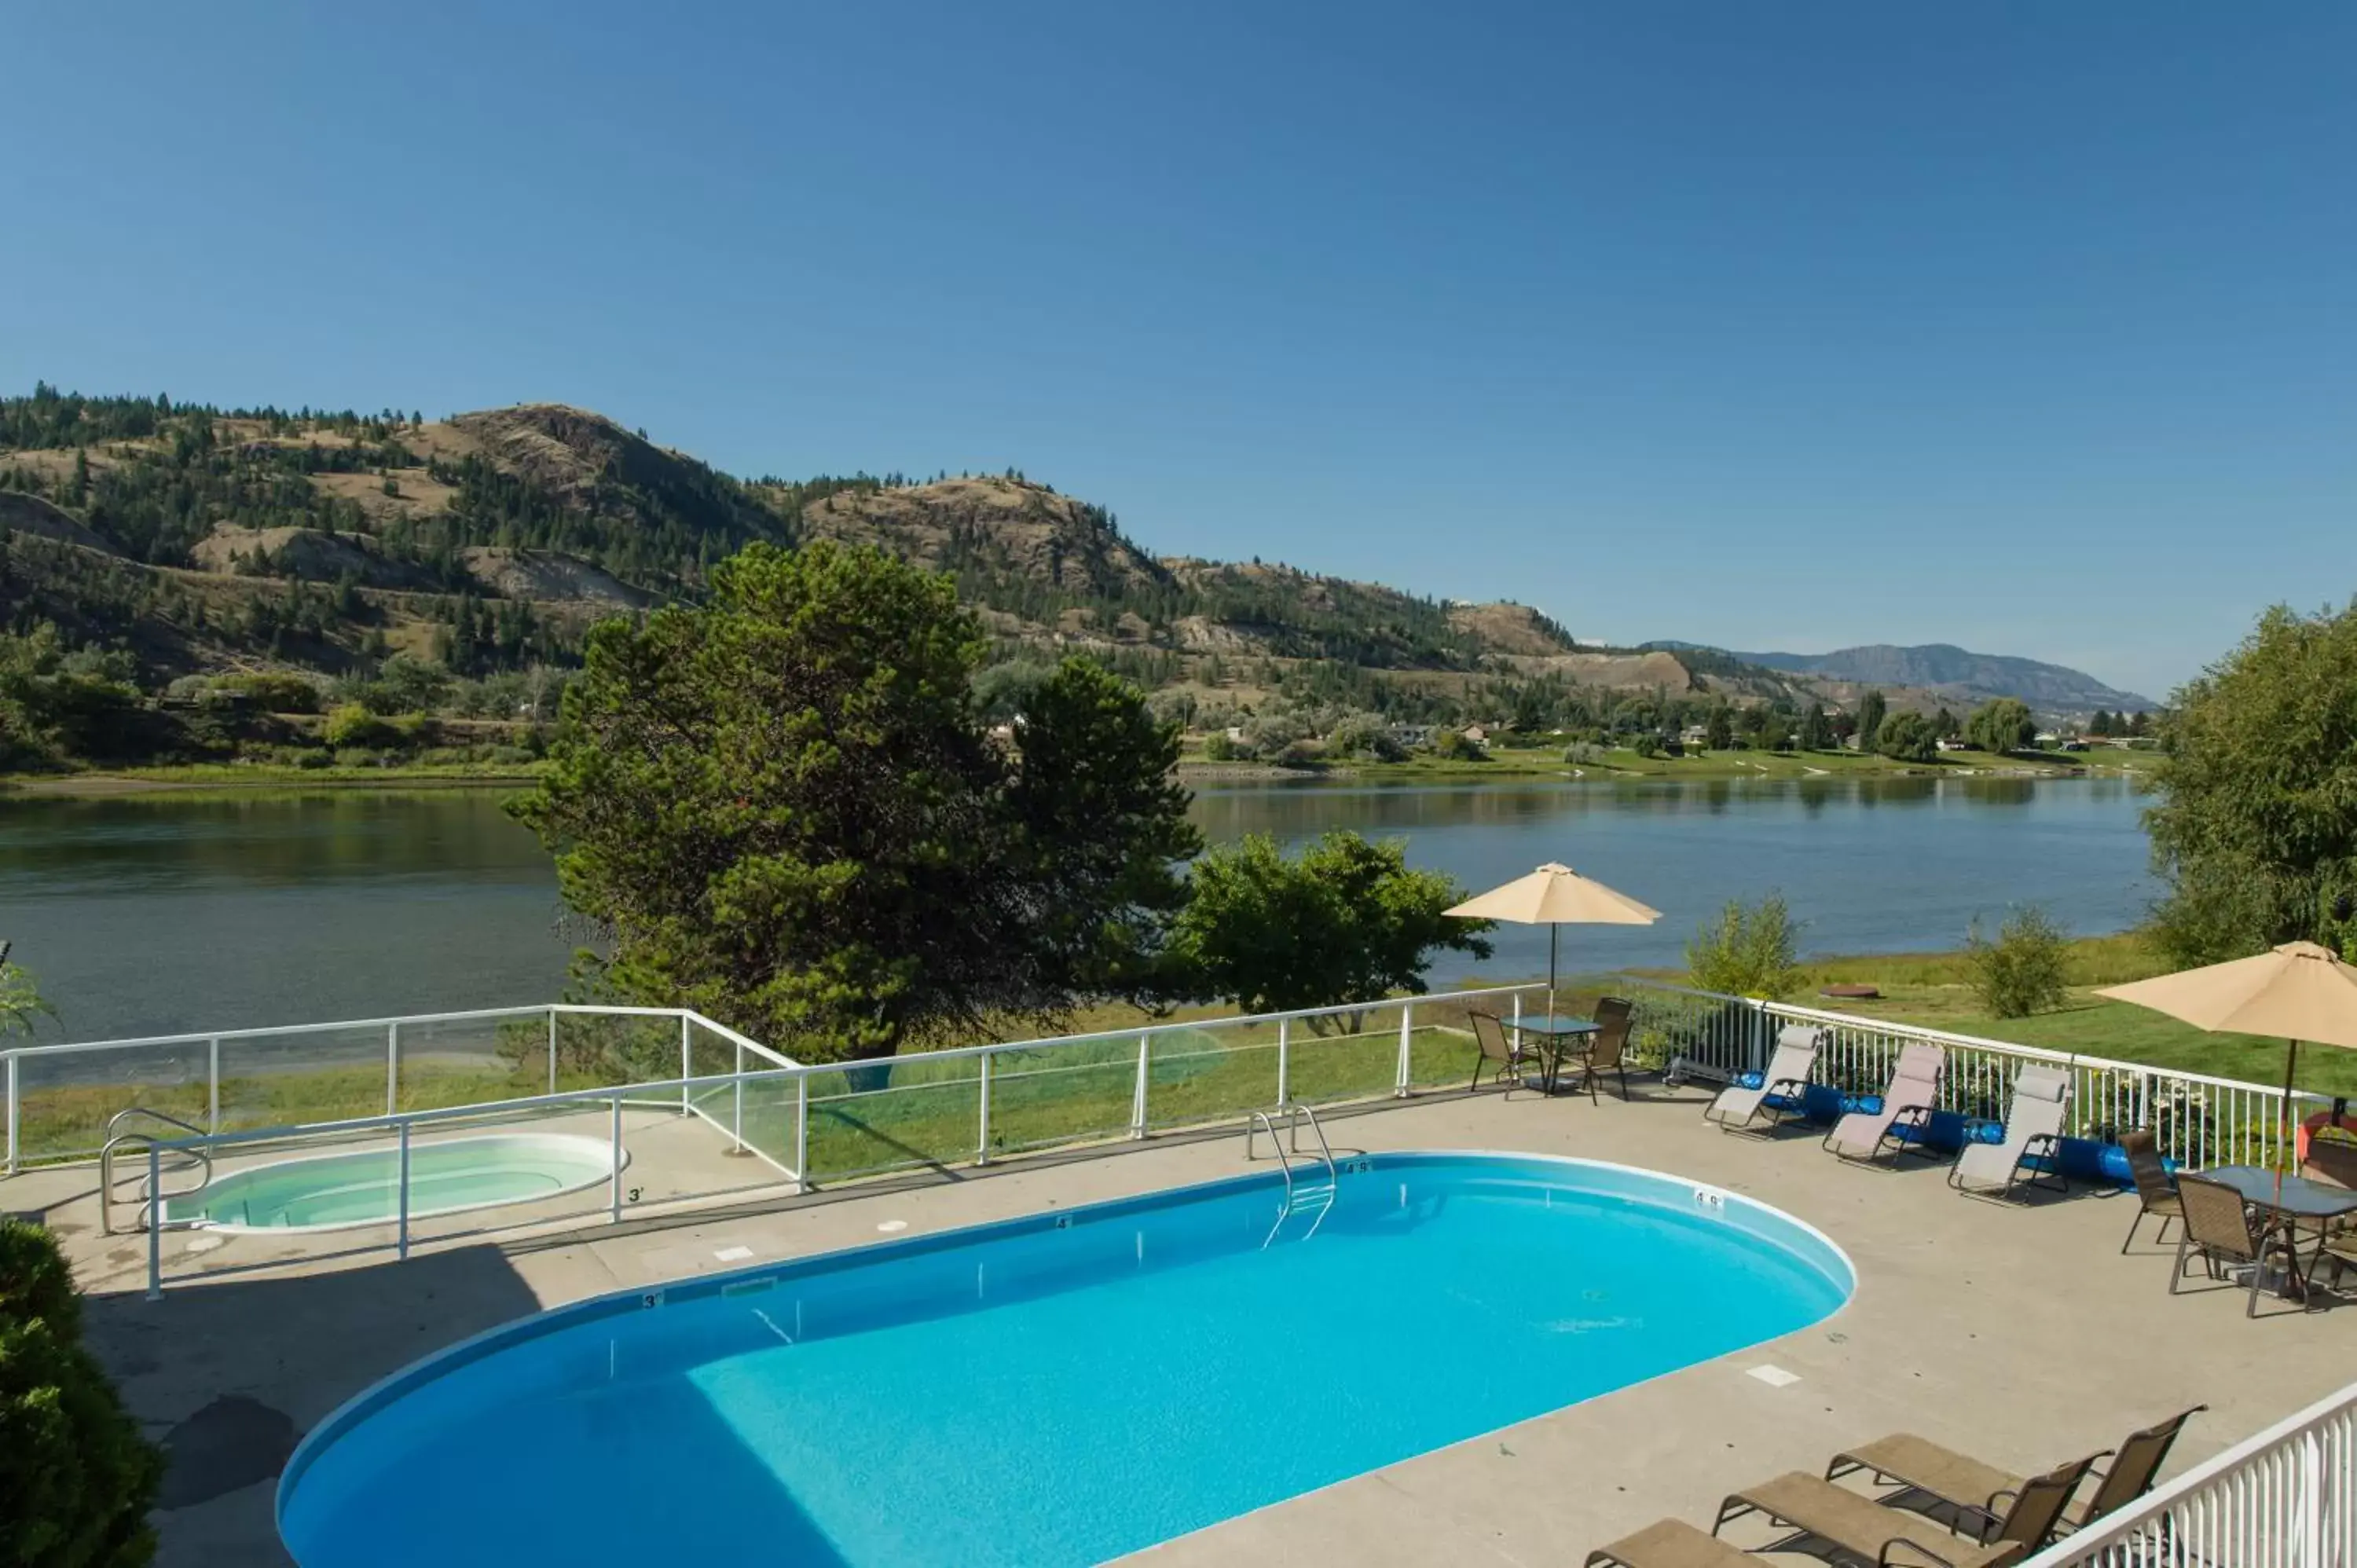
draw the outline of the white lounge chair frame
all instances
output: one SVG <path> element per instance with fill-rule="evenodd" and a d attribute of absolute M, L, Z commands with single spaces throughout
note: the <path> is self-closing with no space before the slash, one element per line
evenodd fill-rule
<path fill-rule="evenodd" d="M 1760 1087 L 1753 1089 L 1732 1085 L 1722 1090 L 1704 1111 L 1705 1118 L 1729 1132 L 1748 1129 L 1764 1111 L 1771 1129 L 1787 1120 L 1806 1114 L 1803 1099 L 1819 1054 L 1829 1036 L 1826 1030 L 1794 1025 L 1782 1028 Z"/>
<path fill-rule="evenodd" d="M 2050 1065 L 2026 1064 L 2015 1077 L 2001 1144 L 1968 1144 L 1949 1174 L 1949 1184 L 1959 1190 L 1990 1192 L 2000 1197 L 2009 1197 L 2017 1184 L 2068 1192 L 2068 1183 L 2060 1167 L 2061 1143 L 2072 1090 L 2069 1074 Z"/>

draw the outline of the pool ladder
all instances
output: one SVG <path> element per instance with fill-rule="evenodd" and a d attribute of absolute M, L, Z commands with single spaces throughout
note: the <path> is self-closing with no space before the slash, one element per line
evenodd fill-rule
<path fill-rule="evenodd" d="M 1272 1112 L 1254 1111 L 1247 1127 L 1246 1160 L 1256 1159 L 1256 1138 L 1265 1130 L 1268 1134 L 1284 1176 L 1286 1196 L 1263 1245 L 1264 1250 L 1278 1241 L 1288 1222 L 1306 1213 L 1310 1219 L 1298 1239 L 1305 1240 L 1314 1236 L 1335 1200 L 1339 1175 L 1330 1148 L 1314 1111 L 1304 1102 L 1291 1101 Z M 1292 1156 L 1302 1155 L 1298 1133 L 1305 1120 L 1314 1134 L 1324 1168 L 1324 1180 L 1297 1181 Z M 1278 1136 L 1275 1117 L 1286 1118 L 1286 1137 Z"/>
<path fill-rule="evenodd" d="M 200 1137 L 207 1135 L 205 1130 L 169 1114 L 139 1105 L 117 1112 L 108 1122 L 100 1158 L 100 1192 L 102 1233 L 119 1234 L 112 1220 L 116 1191 L 113 1163 L 117 1150 L 128 1143 L 150 1147 L 157 1141 L 156 1126 L 125 1130 L 125 1123 L 139 1119 Z M 162 1199 L 193 1194 L 210 1184 L 213 1173 L 210 1151 L 202 1148 L 186 1152 L 188 1163 L 171 1167 L 172 1175 L 183 1170 L 199 1170 L 201 1178 L 189 1187 L 159 1193 L 148 1189 L 144 1172 L 141 1178 L 142 1195 L 132 1229 L 141 1230 L 159 1221 Z"/>

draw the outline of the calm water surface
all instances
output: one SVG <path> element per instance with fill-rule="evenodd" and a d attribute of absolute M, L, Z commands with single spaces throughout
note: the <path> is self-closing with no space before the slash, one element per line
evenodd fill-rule
<path fill-rule="evenodd" d="M 42 1036 L 89 1038 L 537 1002 L 560 993 L 568 953 L 589 935 L 564 916 L 546 856 L 489 791 L 324 792 L 310 795 L 199 799 L 168 796 L 0 802 L 0 928 L 63 1015 Z M 1195 816 L 1214 841 L 1268 831 L 1291 843 L 1335 826 L 1408 839 L 1411 859 L 1483 888 L 1555 858 L 1664 910 L 1655 928 L 1566 928 L 1566 970 L 1674 962 L 1695 925 L 1728 897 L 1781 889 L 1807 923 L 1803 946 L 1816 951 L 1901 950 L 1959 945 L 1972 918 L 2036 900 L 2082 933 L 2133 925 L 2153 894 L 2135 789 L 2124 780 L 1903 779 L 1869 781 L 1228 786 L 1200 790 Z M 1492 972 L 1544 972 L 1544 930 L 1501 929 Z M 1452 958 L 1436 974 L 1452 980 L 1469 966 Z"/>

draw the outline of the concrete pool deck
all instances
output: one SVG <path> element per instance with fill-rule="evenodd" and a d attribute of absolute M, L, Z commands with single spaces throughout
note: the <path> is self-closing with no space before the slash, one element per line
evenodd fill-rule
<path fill-rule="evenodd" d="M 1563 1564 L 1664 1514 L 1707 1526 L 1725 1492 L 1792 1468 L 1820 1471 L 1833 1452 L 1895 1430 L 1912 1430 L 2022 1474 L 2117 1443 L 2129 1429 L 2204 1402 L 2171 1457 L 2174 1474 L 2342 1384 L 2357 1361 L 2357 1312 L 2339 1302 L 2309 1314 L 2264 1295 L 2259 1322 L 2244 1321 L 2244 1294 L 2194 1276 L 2191 1295 L 2166 1294 L 2173 1246 L 2118 1253 L 2135 1199 L 2088 1194 L 2010 1205 L 1964 1197 L 1945 1186 L 1945 1164 L 1911 1161 L 1895 1172 L 1844 1165 L 1799 1133 L 1775 1140 L 1722 1134 L 1700 1122 L 1702 1096 L 1641 1081 L 1634 1101 L 1441 1096 L 1327 1120 L 1336 1149 L 1480 1148 L 1587 1156 L 1672 1172 L 1754 1197 L 1820 1227 L 1851 1254 L 1861 1282 L 1851 1304 L 1814 1327 L 1355 1477 L 1148 1550 L 1140 1563 Z M 172 1453 L 159 1526 L 164 1566 L 287 1563 L 271 1520 L 274 1476 L 296 1439 L 354 1391 L 419 1356 L 524 1313 L 605 1292 L 862 1243 L 893 1219 L 917 1233 L 1186 1185 L 1243 1169 L 1241 1134 L 1232 1128 L 902 1181 L 857 1184 L 755 1208 L 595 1225 L 521 1240 L 434 1244 L 399 1263 L 384 1253 L 216 1277 L 142 1300 L 144 1239 L 97 1237 L 87 1168 L 0 1180 L 0 1208 L 48 1209 L 90 1290 L 89 1333 L 136 1415 Z M 1437 1324 L 1401 1354 L 1482 1355 Z M 1265 1419 L 1314 1423 L 1316 1396 L 1275 1391 Z M 1286 1305 L 1301 1334 L 1318 1332 L 1315 1302 Z M 1780 1387 L 1749 1374 L 1765 1366 L 1797 1376 Z M 1737 1524 L 1731 1541 L 1759 1546 L 1768 1532 Z"/>

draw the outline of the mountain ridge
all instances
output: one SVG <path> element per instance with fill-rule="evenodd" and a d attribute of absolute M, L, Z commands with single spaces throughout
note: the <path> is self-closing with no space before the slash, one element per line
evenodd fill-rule
<path fill-rule="evenodd" d="M 1915 687 L 1954 693 L 1980 702 L 2001 696 L 2014 696 L 2039 709 L 2061 712 L 2151 711 L 2160 704 L 2139 693 L 2114 687 L 2087 673 L 2067 666 L 2018 656 L 1975 652 L 1950 643 L 1903 644 L 1861 644 L 1817 654 L 1728 650 L 1731 658 L 1765 668 L 1862 683 Z"/>

